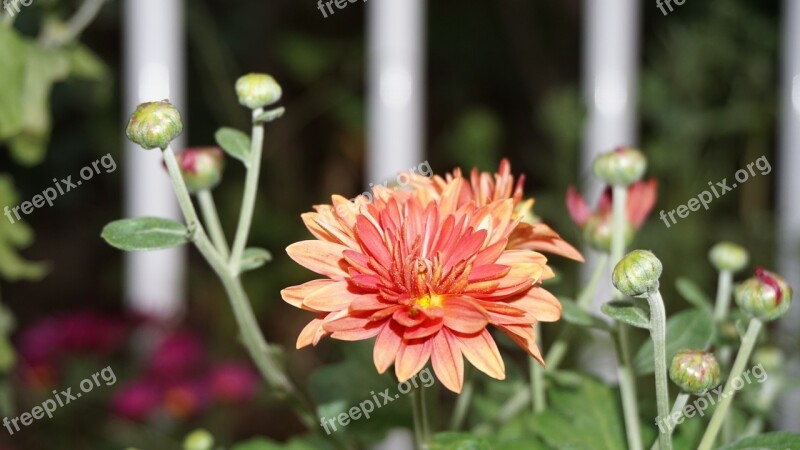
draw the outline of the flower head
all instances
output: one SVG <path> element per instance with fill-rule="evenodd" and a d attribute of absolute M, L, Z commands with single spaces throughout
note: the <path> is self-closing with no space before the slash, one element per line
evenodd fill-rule
<path fill-rule="evenodd" d="M 576 191 L 574 187 L 570 186 L 567 191 L 566 202 L 567 208 L 573 221 L 580 227 L 588 244 L 599 251 L 606 252 L 610 250 L 612 230 L 612 191 L 610 186 L 604 190 L 594 211 L 590 210 L 583 197 Z M 655 179 L 633 183 L 628 188 L 626 209 L 627 213 L 626 236 L 627 244 L 632 240 L 634 231 L 640 228 L 651 212 L 655 204 L 657 196 L 657 183 Z"/>
<path fill-rule="evenodd" d="M 697 350 L 682 350 L 674 355 L 669 370 L 669 374 L 672 381 L 684 391 L 688 393 L 701 394 L 718 385 L 720 377 L 720 367 L 716 359 L 712 353 L 705 352 Z"/>
<path fill-rule="evenodd" d="M 282 97 L 282 89 L 272 76 L 260 73 L 252 73 L 241 77 L 236 81 L 235 89 L 239 99 L 240 104 L 251 109 L 257 109 L 277 102 Z"/>
<path fill-rule="evenodd" d="M 622 293 L 629 296 L 639 296 L 657 290 L 659 285 L 659 281 L 662 271 L 662 264 L 658 258 L 651 252 L 646 250 L 633 250 L 620 260 L 613 270 L 612 277 L 613 285 Z"/>
<path fill-rule="evenodd" d="M 188 148 L 176 155 L 180 169 L 189 192 L 194 193 L 201 190 L 210 189 L 216 186 L 221 181 L 224 164 L 224 156 L 222 150 L 217 147 L 204 147 L 200 148 Z"/>
<path fill-rule="evenodd" d="M 709 259 L 714 267 L 719 271 L 728 270 L 726 271 L 737 272 L 741 270 L 747 265 L 749 258 L 749 254 L 745 248 L 737 244 L 730 242 L 724 241 L 715 245 L 709 252 Z"/>
<path fill-rule="evenodd" d="M 619 186 L 626 187 L 642 178 L 647 166 L 647 160 L 640 150 L 628 147 L 619 147 L 611 151 L 598 155 L 593 162 L 593 171 L 595 175 L 603 181 L 613 186 Z"/>
<path fill-rule="evenodd" d="M 303 220 L 316 239 L 292 244 L 286 249 L 291 259 L 325 277 L 282 290 L 283 299 L 294 306 L 316 313 L 317 317 L 307 325 L 298 338 L 297 347 L 315 344 L 324 336 L 345 340 L 376 338 L 373 357 L 377 370 L 383 374 L 393 363 L 397 377 L 402 381 L 408 380 L 431 360 L 434 371 L 443 384 L 452 391 L 460 392 L 463 381 L 463 356 L 481 371 L 497 379 L 505 378 L 504 364 L 487 326 L 494 325 L 543 364 L 542 358 L 536 345 L 532 325 L 540 321 L 554 321 L 560 318 L 561 306 L 554 296 L 537 284 L 553 275 L 544 256 L 532 250 L 508 248 L 510 238 L 520 221 L 514 211 L 515 201 L 501 194 L 498 199 L 484 198 L 480 201 L 465 201 L 465 179 L 453 176 L 440 190 L 419 189 L 409 192 L 375 186 L 373 203 L 361 202 L 358 211 L 338 207 L 345 199 L 335 195 L 332 205 L 316 206 L 316 212 L 303 214 Z"/>
<path fill-rule="evenodd" d="M 183 131 L 183 125 L 180 113 L 168 100 L 144 103 L 139 105 L 131 116 L 126 131 L 127 138 L 147 150 L 156 148 L 165 149 L 171 141 L 178 137 Z"/>
<path fill-rule="evenodd" d="M 736 287 L 734 295 L 738 305 L 746 314 L 764 321 L 770 321 L 783 317 L 789 309 L 793 292 L 791 287 L 778 275 L 758 267 L 755 271 L 755 276 L 743 282 Z"/>

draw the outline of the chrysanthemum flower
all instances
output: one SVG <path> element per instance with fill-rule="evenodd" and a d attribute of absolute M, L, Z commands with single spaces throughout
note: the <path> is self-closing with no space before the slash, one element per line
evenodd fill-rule
<path fill-rule="evenodd" d="M 294 306 L 317 313 L 317 317 L 303 329 L 297 341 L 297 348 L 316 343 L 324 336 L 353 341 L 376 337 L 373 356 L 377 370 L 382 373 L 394 364 L 399 381 L 409 380 L 430 361 L 439 380 L 452 391 L 461 392 L 465 358 L 481 371 L 496 379 L 505 378 L 504 364 L 487 326 L 494 325 L 543 364 L 532 326 L 539 321 L 554 321 L 560 318 L 561 306 L 555 297 L 537 283 L 553 276 L 544 256 L 532 250 L 508 249 L 509 239 L 521 220 L 514 213 L 515 201 L 510 198 L 487 199 L 479 203 L 463 200 L 465 179 L 454 176 L 433 199 L 428 190 L 405 191 L 378 187 L 373 189 L 374 201 L 369 203 L 362 199 L 358 211 L 338 207 L 348 200 L 335 195 L 332 205 L 316 206 L 316 212 L 303 214 L 303 220 L 316 239 L 292 244 L 287 249 L 289 256 L 300 264 L 325 277 L 282 290 L 283 299 Z"/>
<path fill-rule="evenodd" d="M 607 187 L 603 192 L 594 211 L 590 209 L 583 197 L 573 187 L 569 186 L 566 197 L 566 206 L 573 221 L 583 230 L 586 241 L 594 248 L 601 251 L 608 251 L 610 247 L 612 230 L 612 192 L 611 187 Z M 626 214 L 627 218 L 626 241 L 632 240 L 634 231 L 642 226 L 654 207 L 657 197 L 657 182 L 654 178 L 647 181 L 636 181 L 628 187 L 627 192 Z"/>

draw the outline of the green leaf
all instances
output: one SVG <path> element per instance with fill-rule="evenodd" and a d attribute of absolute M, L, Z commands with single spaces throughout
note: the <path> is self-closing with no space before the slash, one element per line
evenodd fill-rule
<path fill-rule="evenodd" d="M 262 266 L 266 263 L 272 261 L 272 256 L 270 252 L 261 248 L 246 248 L 243 253 L 241 263 L 241 271 L 247 271 L 256 269 Z"/>
<path fill-rule="evenodd" d="M 258 123 L 265 123 L 273 121 L 283 116 L 285 112 L 285 107 L 280 107 L 271 110 L 265 111 L 260 114 L 254 118 L 254 121 Z"/>
<path fill-rule="evenodd" d="M 22 95 L 26 61 L 26 45 L 22 38 L 12 27 L 0 26 L 0 76 L 2 82 L 2 89 L 0 89 L 0 140 L 4 140 L 21 131 L 23 124 L 23 112 Z"/>
<path fill-rule="evenodd" d="M 429 449 L 432 450 L 493 450 L 493 448 L 486 439 L 467 433 L 444 432 L 433 435 Z"/>
<path fill-rule="evenodd" d="M 189 232 L 184 225 L 170 219 L 146 217 L 118 220 L 105 226 L 101 235 L 111 246 L 126 251 L 148 251 L 166 249 L 185 244 L 189 241 Z"/>
<path fill-rule="evenodd" d="M 622 414 L 615 393 L 601 382 L 595 379 L 584 376 L 580 386 L 573 388 L 556 388 L 548 390 L 550 409 L 534 418 L 531 425 L 540 438 L 551 446 L 560 450 L 607 449 L 618 449 L 627 448 L 621 419 Z"/>
<path fill-rule="evenodd" d="M 0 277 L 9 281 L 26 280 L 39 280 L 47 274 L 47 268 L 46 264 L 28 262 L 18 255 L 18 251 L 31 245 L 33 241 L 33 232 L 27 224 L 16 219 L 12 211 L 10 220 L 7 216 L 0 217 Z M 10 176 L 0 173 L 0 207 L 8 206 L 10 210 L 19 203 L 19 199 Z"/>
<path fill-rule="evenodd" d="M 675 286 L 679 294 L 688 302 L 694 306 L 703 309 L 710 309 L 712 303 L 699 286 L 690 279 L 683 277 L 676 279 Z"/>
<path fill-rule="evenodd" d="M 109 74 L 108 69 L 102 59 L 86 46 L 79 44 L 72 44 L 65 51 L 69 62 L 70 70 L 70 76 L 79 79 L 91 81 L 103 81 L 107 79 Z"/>
<path fill-rule="evenodd" d="M 606 303 L 601 306 L 601 312 L 616 320 L 638 328 L 650 329 L 650 319 L 649 308 L 646 302 L 641 299 L 630 299 L 626 300 L 617 300 Z"/>
<path fill-rule="evenodd" d="M 609 329 L 608 325 L 600 318 L 584 310 L 571 299 L 561 297 L 559 300 L 562 306 L 562 318 L 565 322 L 582 327 L 589 327 L 603 329 Z"/>
<path fill-rule="evenodd" d="M 796 433 L 780 432 L 773 432 L 755 436 L 747 437 L 718 449 L 719 450 L 777 450 L 796 449 L 800 448 L 800 434 Z"/>
<path fill-rule="evenodd" d="M 668 364 L 674 354 L 683 349 L 696 349 L 705 350 L 713 339 L 714 333 L 713 321 L 710 310 L 696 309 L 689 309 L 676 314 L 667 320 L 666 329 L 666 355 Z M 654 372 L 653 342 L 649 339 L 639 349 L 634 360 L 634 368 L 637 374 L 647 374 Z"/>
<path fill-rule="evenodd" d="M 219 146 L 223 148 L 229 155 L 243 162 L 247 167 L 249 164 L 249 158 L 251 143 L 251 138 L 241 131 L 227 127 L 223 127 L 218 130 L 215 135 L 216 140 Z"/>

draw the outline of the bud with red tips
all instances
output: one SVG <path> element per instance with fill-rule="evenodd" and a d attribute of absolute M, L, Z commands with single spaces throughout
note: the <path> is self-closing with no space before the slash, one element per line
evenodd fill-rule
<path fill-rule="evenodd" d="M 791 287 L 779 276 L 760 267 L 755 270 L 755 276 L 739 284 L 735 290 L 735 298 L 738 305 L 744 312 L 753 317 L 765 321 L 770 321 L 783 317 L 789 309 L 793 292 Z"/>

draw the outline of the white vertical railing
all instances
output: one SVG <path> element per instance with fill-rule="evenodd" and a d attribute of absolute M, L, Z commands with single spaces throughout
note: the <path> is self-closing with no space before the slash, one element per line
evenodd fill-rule
<path fill-rule="evenodd" d="M 368 93 L 369 127 L 367 165 L 367 182 L 378 182 L 395 177 L 398 171 L 406 170 L 419 164 L 423 158 L 424 111 L 424 54 L 423 47 L 425 39 L 424 0 L 372 0 L 365 5 L 368 9 Z"/>
<path fill-rule="evenodd" d="M 783 0 L 783 37 L 781 89 L 779 98 L 781 99 L 781 116 L 778 153 L 776 157 L 777 187 L 778 196 L 777 203 L 778 243 L 779 272 L 796 290 L 800 285 L 800 210 L 797 206 L 800 193 L 800 116 L 800 3 L 796 0 Z M 800 391 L 796 389 L 787 395 L 782 396 L 780 412 L 776 417 L 779 428 L 785 431 L 800 432 Z M 785 342 L 796 342 L 800 336 L 797 325 L 800 320 L 800 309 L 795 307 L 789 310 L 789 316 L 780 321 L 781 331 L 786 334 Z M 795 363 L 792 368 L 797 376 L 800 369 Z"/>
<path fill-rule="evenodd" d="M 168 99 L 184 113 L 184 14 L 182 0 L 124 0 L 123 16 L 125 30 L 124 39 L 125 91 L 124 114 L 125 121 L 139 103 Z M 185 249 L 172 249 L 163 251 L 143 253 L 127 253 L 125 261 L 125 299 L 131 310 L 159 319 L 175 318 L 182 311 L 184 295 Z M 179 210 L 158 150 L 145 151 L 126 141 L 124 149 L 125 217 L 152 216 L 179 218 Z M 177 146 L 182 147 L 179 140 Z"/>
<path fill-rule="evenodd" d="M 639 26 L 639 0 L 585 0 L 583 48 L 583 93 L 587 111 L 580 171 L 580 178 L 588 181 L 583 187 L 590 202 L 596 201 L 602 188 L 602 183 L 591 176 L 582 176 L 591 173 L 591 164 L 596 155 L 621 145 L 635 146 L 637 141 L 637 125 Z M 608 343 L 597 336 L 597 345 L 582 353 L 587 368 L 593 368 L 593 372 L 607 379 L 616 378 L 614 358 L 610 354 Z M 593 310 L 599 312 L 600 304 L 611 298 L 612 290 L 610 272 L 599 285 Z M 584 280 L 588 279 L 589 271 L 597 261 L 591 251 L 587 251 L 589 257 L 585 267 Z"/>

